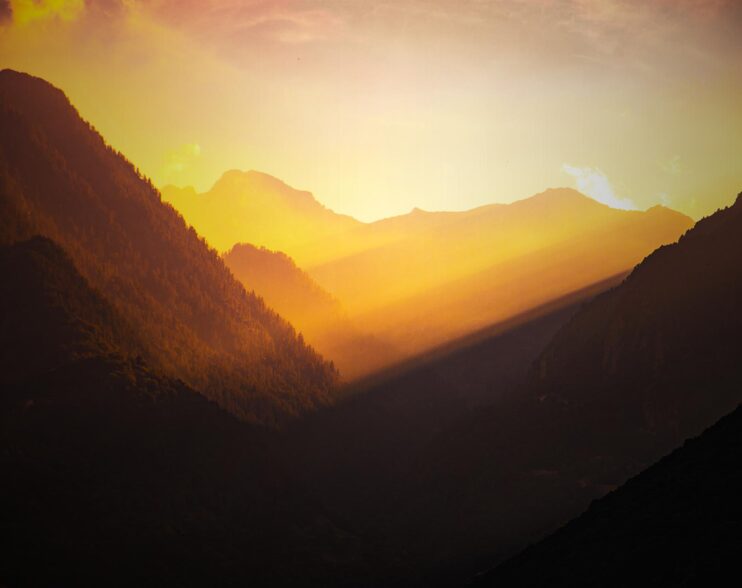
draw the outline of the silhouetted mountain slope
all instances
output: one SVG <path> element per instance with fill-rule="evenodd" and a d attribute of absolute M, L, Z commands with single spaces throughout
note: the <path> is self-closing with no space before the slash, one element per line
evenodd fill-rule
<path fill-rule="evenodd" d="M 102 138 L 81 119 L 61 91 L 36 78 L 5 69 L 0 77 L 0 242 L 9 243 L 39 234 L 52 238 L 66 250 L 85 279 L 105 297 L 135 332 L 140 346 L 124 349 L 140 353 L 155 369 L 183 379 L 242 418 L 271 424 L 331 401 L 335 378 L 332 368 L 296 337 L 293 328 L 237 283 L 221 261 L 170 206 L 162 204 L 158 193 L 123 157 L 106 146 Z"/>
<path fill-rule="evenodd" d="M 53 242 L 40 236 L 31 240 L 0 248 L 0 274 L 7 277 L 0 284 L 0 299 L 2 306 L 0 317 L 0 329 L 3 334 L 2 352 L 0 356 L 0 382 L 7 384 L 16 383 L 31 374 L 46 372 L 80 358 L 119 352 L 121 348 L 135 350 L 142 346 L 131 328 L 106 301 L 90 289 L 87 283 L 74 269 L 69 257 Z"/>
<path fill-rule="evenodd" d="M 181 382 L 159 376 L 142 364 L 113 357 L 91 357 L 72 362 L 4 390 L 0 408 L 1 455 L 0 530 L 7 539 L 0 557 L 0 581 L 10 586 L 185 586 L 368 585 L 366 578 L 375 574 L 375 548 L 349 529 L 337 525 L 301 491 L 275 451 L 276 439 L 261 436 Z"/>
<path fill-rule="evenodd" d="M 392 361 L 393 351 L 381 341 L 360 332 L 349 320 L 340 302 L 318 285 L 285 254 L 246 244 L 238 244 L 223 255 L 225 264 L 248 291 L 253 291 L 295 327 L 309 344 L 334 363 L 345 380 L 354 379 Z"/>
<path fill-rule="evenodd" d="M 310 500 L 287 471 L 279 451 L 280 437 L 240 421 L 180 381 L 161 376 L 140 358 L 126 357 L 115 345 L 129 337 L 129 326 L 75 269 L 66 253 L 48 239 L 38 238 L 0 248 L 0 272 L 15 279 L 3 281 L 0 290 L 3 332 L 0 416 L 0 532 L 5 539 L 0 555 L 0 582 L 9 586 L 252 586 L 344 584 L 350 577 L 363 586 L 379 556 L 374 546 L 331 520 Z"/>
<path fill-rule="evenodd" d="M 475 586 L 520 587 L 616 587 L 634 585 L 663 586 L 699 586 L 724 585 L 735 575 L 742 537 L 742 506 L 738 498 L 742 493 L 742 469 L 739 464 L 742 453 L 742 407 L 737 409 L 697 437 L 685 442 L 683 446 L 603 498 L 592 503 L 586 512 L 549 537 L 474 582 Z"/>
<path fill-rule="evenodd" d="M 586 411 L 602 419 L 603 441 L 610 446 L 610 431 L 642 436 L 659 451 L 666 452 L 689 436 L 696 434 L 736 406 L 740 400 L 742 345 L 742 310 L 738 302 L 742 299 L 742 198 L 738 197 L 735 204 L 701 221 L 676 244 L 659 249 L 638 266 L 621 286 L 597 298 L 578 314 L 561 330 L 541 356 L 533 377 L 533 390 L 541 402 L 562 405 L 574 412 Z"/>

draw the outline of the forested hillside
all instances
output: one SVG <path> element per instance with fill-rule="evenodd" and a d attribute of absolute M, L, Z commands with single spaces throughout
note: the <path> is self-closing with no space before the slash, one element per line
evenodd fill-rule
<path fill-rule="evenodd" d="M 336 376 L 331 366 L 297 338 L 293 328 L 255 296 L 247 293 L 226 268 L 220 259 L 170 205 L 163 204 L 156 189 L 125 159 L 106 145 L 100 135 L 79 117 L 62 92 L 39 79 L 7 70 L 0 74 L 0 242 L 9 243 L 41 234 L 59 242 L 88 282 L 104 296 L 137 334 L 136 342 L 121 346 L 130 353 L 140 354 L 156 369 L 184 380 L 243 419 L 272 425 L 332 401 Z"/>

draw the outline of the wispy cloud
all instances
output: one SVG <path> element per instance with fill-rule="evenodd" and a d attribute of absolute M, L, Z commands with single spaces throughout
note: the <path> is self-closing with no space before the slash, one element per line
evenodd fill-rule
<path fill-rule="evenodd" d="M 307 43 L 324 39 L 330 36 L 340 28 L 344 21 L 340 11 L 333 9 L 334 2 L 302 2 L 295 0 L 198 0 L 158 0 L 154 3 L 132 0 L 164 23 L 170 24 L 198 37 L 220 44 L 248 43 L 260 39 L 289 44 Z"/>
<path fill-rule="evenodd" d="M 616 196 L 616 195 L 608 179 L 603 172 L 596 168 L 572 166 L 564 163 L 561 169 L 574 178 L 576 182 L 576 188 L 581 192 L 597 201 L 613 208 L 625 210 L 636 210 L 638 206 L 630 199 Z"/>

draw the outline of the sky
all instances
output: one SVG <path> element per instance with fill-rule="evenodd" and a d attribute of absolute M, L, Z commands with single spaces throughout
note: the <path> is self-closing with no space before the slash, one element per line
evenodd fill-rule
<path fill-rule="evenodd" d="M 613 207 L 640 210 L 662 203 L 697 219 L 731 203 L 742 188 L 742 0 L 305 0 L 0 0 L 0 65 L 38 75 L 62 88 L 83 116 L 158 185 L 173 184 L 205 191 L 228 169 L 262 170 L 311 193 L 329 208 L 367 221 L 419 209 L 460 210 L 494 202 L 511 202 L 553 187 L 572 186 Z"/>

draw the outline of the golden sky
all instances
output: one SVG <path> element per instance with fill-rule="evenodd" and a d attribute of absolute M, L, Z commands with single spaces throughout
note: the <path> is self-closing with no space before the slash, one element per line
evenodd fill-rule
<path fill-rule="evenodd" d="M 328 207 L 367 221 L 416 208 L 460 210 L 492 202 L 510 202 L 555 186 L 573 186 L 616 207 L 644 209 L 661 202 L 697 218 L 729 203 L 742 188 L 742 0 L 381 0 L 271 1 L 249 0 L 0 0 L 0 64 L 41 76 L 64 89 L 82 115 L 158 184 L 192 185 L 203 192 L 227 169 L 255 169 L 272 174 L 298 188 L 310 190 Z"/>

